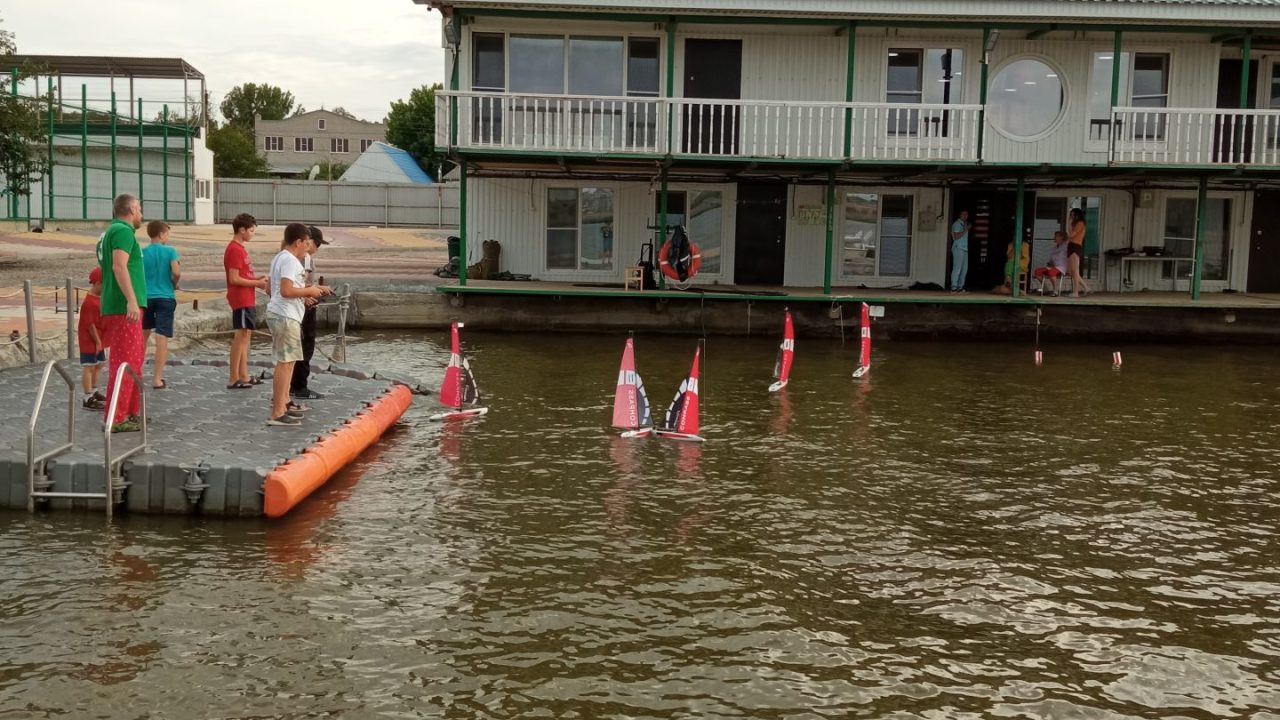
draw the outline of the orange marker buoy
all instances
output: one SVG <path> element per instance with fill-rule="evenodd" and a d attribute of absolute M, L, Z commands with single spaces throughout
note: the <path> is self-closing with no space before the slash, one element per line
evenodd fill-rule
<path fill-rule="evenodd" d="M 1113 369 L 1117 370 L 1121 369 L 1122 361 L 1121 352 L 1117 351 L 1113 353 Z"/>

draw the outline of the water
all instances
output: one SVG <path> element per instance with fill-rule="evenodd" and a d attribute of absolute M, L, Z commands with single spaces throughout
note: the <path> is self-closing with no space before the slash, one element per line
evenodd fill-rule
<path fill-rule="evenodd" d="M 704 446 L 618 440 L 606 428 L 622 337 L 463 335 L 492 414 L 463 424 L 426 424 L 433 402 L 419 402 L 379 447 L 281 522 L 128 517 L 106 526 L 100 516 L 2 514 L 0 525 L 0 717 L 120 717 L 975 718 L 1280 717 L 1280 582 L 1276 363 L 1271 350 L 1126 348 L 1123 371 L 1111 371 L 1111 347 L 1047 347 L 1044 367 L 1033 367 L 1029 346 L 881 343 L 868 383 L 850 381 L 856 348 L 800 338 L 794 380 L 783 396 L 767 395 L 776 339 L 710 338 L 703 370 Z M 349 357 L 435 382 L 443 374 L 447 337 L 367 335 Z M 641 335 L 637 360 L 657 411 L 665 406 L 692 358 L 693 339 Z"/>

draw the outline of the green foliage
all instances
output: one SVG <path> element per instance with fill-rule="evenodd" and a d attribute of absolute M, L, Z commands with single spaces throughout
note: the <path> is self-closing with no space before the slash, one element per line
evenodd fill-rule
<path fill-rule="evenodd" d="M 48 133 L 47 116 L 49 99 L 12 96 L 7 87 L 0 95 L 0 175 L 4 176 L 3 194 L 15 202 L 17 197 L 30 195 L 32 182 L 38 180 L 48 171 Z M 13 34 L 0 28 L 0 57 L 16 54 L 16 43 Z M 31 75 L 31 68 L 22 68 L 17 76 L 20 82 Z"/>
<path fill-rule="evenodd" d="M 349 168 L 349 164 L 338 162 L 329 162 L 323 161 L 318 164 L 318 170 L 314 179 L 319 181 L 338 180 L 345 171 Z"/>
<path fill-rule="evenodd" d="M 446 172 L 451 166 L 445 159 L 445 154 L 435 148 L 435 92 L 444 88 L 438 84 L 423 86 L 413 90 L 408 99 L 393 102 L 387 118 L 387 139 L 389 143 L 408 152 L 433 179 L 438 181 L 442 163 Z"/>
<path fill-rule="evenodd" d="M 214 173 L 216 177 L 241 178 L 254 178 L 269 177 L 268 166 L 264 156 L 257 152 L 253 135 L 249 131 L 230 125 L 210 130 L 207 145 L 214 154 Z"/>
<path fill-rule="evenodd" d="M 281 120 L 289 116 L 292 111 L 295 115 L 304 111 L 300 106 L 294 113 L 295 99 L 293 94 L 273 85 L 265 84 L 246 83 L 230 90 L 220 105 L 220 112 L 229 125 L 252 132 L 254 128 L 255 115 L 259 115 L 265 120 Z"/>

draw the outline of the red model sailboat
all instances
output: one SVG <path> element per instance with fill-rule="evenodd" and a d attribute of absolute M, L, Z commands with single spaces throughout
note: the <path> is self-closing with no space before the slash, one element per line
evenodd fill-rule
<path fill-rule="evenodd" d="M 794 356 L 795 339 L 792 316 L 787 309 L 784 316 L 784 326 L 783 339 L 778 351 L 773 376 L 777 379 L 769 388 L 769 392 L 778 392 L 788 384 Z"/>
<path fill-rule="evenodd" d="M 694 442 L 704 442 L 703 438 L 698 435 L 700 429 L 699 406 L 699 367 L 702 347 L 701 343 L 696 350 L 689 376 L 682 382 L 666 413 L 664 428 L 655 430 L 657 436 L 674 440 Z"/>
<path fill-rule="evenodd" d="M 648 437 L 653 432 L 650 406 L 642 380 L 635 367 L 633 337 L 628 337 L 625 345 L 618 375 L 613 412 L 613 426 L 625 430 L 620 435 L 625 438 Z"/>
<path fill-rule="evenodd" d="M 459 329 L 464 327 L 464 323 L 453 323 L 451 327 L 451 357 L 439 393 L 440 402 L 452 410 L 433 415 L 428 419 L 436 421 L 485 415 L 489 409 L 482 406 L 480 394 L 468 362 L 460 349 Z"/>
<path fill-rule="evenodd" d="M 853 378 L 860 378 L 865 376 L 869 372 L 871 364 L 871 346 L 870 315 L 868 303 L 862 303 L 861 310 L 861 341 L 859 365 L 853 373 Z"/>

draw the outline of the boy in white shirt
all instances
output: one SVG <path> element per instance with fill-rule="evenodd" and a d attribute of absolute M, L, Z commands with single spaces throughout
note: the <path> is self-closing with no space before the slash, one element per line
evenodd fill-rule
<path fill-rule="evenodd" d="M 267 321 L 273 337 L 272 357 L 275 364 L 271 413 L 267 424 L 274 426 L 295 426 L 301 424 L 301 414 L 307 408 L 289 402 L 289 388 L 295 362 L 302 360 L 301 326 L 305 309 L 303 299 L 332 294 L 331 289 L 323 285 L 307 286 L 302 260 L 311 248 L 311 240 L 307 226 L 299 222 L 286 225 L 281 251 L 272 261 L 269 276 L 270 301 L 267 306 Z"/>

